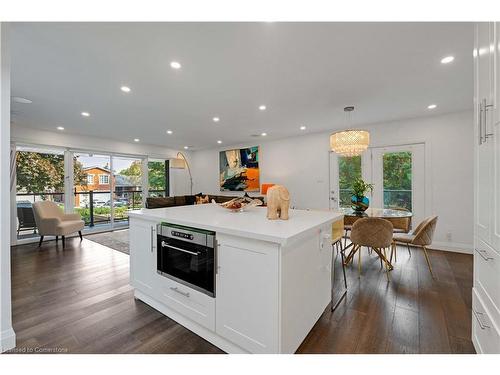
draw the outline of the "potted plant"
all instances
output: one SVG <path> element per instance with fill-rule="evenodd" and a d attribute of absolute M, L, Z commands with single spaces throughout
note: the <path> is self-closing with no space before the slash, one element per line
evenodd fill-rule
<path fill-rule="evenodd" d="M 356 178 L 352 185 L 351 208 L 357 212 L 364 212 L 369 206 L 369 199 L 365 195 L 368 191 L 373 192 L 373 184 L 367 183 L 360 178 Z"/>

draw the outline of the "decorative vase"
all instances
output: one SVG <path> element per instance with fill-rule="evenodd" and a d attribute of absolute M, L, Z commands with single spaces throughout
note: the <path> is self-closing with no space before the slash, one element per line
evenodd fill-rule
<path fill-rule="evenodd" d="M 364 196 L 360 196 L 352 195 L 351 200 L 351 207 L 354 211 L 359 212 L 364 212 L 369 206 L 369 201 L 368 197 Z"/>

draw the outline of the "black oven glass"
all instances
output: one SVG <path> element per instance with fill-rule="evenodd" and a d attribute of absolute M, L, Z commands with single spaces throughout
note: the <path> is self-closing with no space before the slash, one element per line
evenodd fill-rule
<path fill-rule="evenodd" d="M 179 282 L 193 287 L 198 290 L 210 295 L 214 296 L 214 249 L 209 247 L 159 235 L 158 240 L 157 254 L 158 260 L 158 270 L 167 276 Z"/>

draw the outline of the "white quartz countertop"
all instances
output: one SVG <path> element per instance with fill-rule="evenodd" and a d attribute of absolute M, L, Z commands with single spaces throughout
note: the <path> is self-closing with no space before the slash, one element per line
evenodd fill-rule
<path fill-rule="evenodd" d="M 213 231 L 221 233 L 277 243 L 284 245 L 289 241 L 299 238 L 307 232 L 342 217 L 342 213 L 332 211 L 294 210 L 289 210 L 289 220 L 270 220 L 266 219 L 267 209 L 263 207 L 255 207 L 243 212 L 232 212 L 214 204 L 204 204 L 152 209 L 145 209 L 129 211 L 129 216 L 133 218 L 141 218 L 152 221 L 165 222 Z"/>

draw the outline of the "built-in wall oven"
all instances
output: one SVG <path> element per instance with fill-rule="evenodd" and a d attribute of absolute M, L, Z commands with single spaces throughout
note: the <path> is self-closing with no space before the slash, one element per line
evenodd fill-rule
<path fill-rule="evenodd" d="M 215 249 L 216 243 L 215 236 L 215 232 L 167 223 L 157 225 L 157 272 L 162 275 L 215 298 Z"/>

